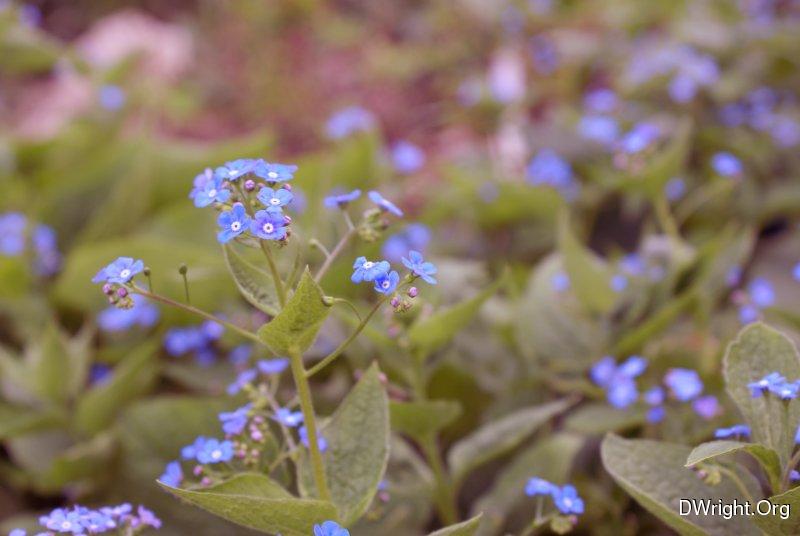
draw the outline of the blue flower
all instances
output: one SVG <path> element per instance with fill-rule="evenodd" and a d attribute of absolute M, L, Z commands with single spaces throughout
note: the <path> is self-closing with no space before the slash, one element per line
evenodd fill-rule
<path fill-rule="evenodd" d="M 621 376 L 611 385 L 607 389 L 607 399 L 610 404 L 618 409 L 622 409 L 627 407 L 634 403 L 638 397 L 638 392 L 636 384 L 632 379 Z"/>
<path fill-rule="evenodd" d="M 55 231 L 49 226 L 40 224 L 35 227 L 32 237 L 33 248 L 36 255 L 34 262 L 34 266 L 36 271 L 39 275 L 48 276 L 55 274 L 60 268 L 62 259 L 57 247 L 57 237 Z"/>
<path fill-rule="evenodd" d="M 223 187 L 223 178 L 219 176 L 214 176 L 196 190 L 192 190 L 194 205 L 200 208 L 208 206 L 215 202 L 222 203 L 227 202 L 232 193 L 227 189 Z"/>
<path fill-rule="evenodd" d="M 114 332 L 124 331 L 138 325 L 144 328 L 151 327 L 158 321 L 160 314 L 158 307 L 151 303 L 144 297 L 137 295 L 130 295 L 133 305 L 131 308 L 124 309 L 113 306 L 109 307 L 98 314 L 97 321 L 100 328 L 105 331 Z"/>
<path fill-rule="evenodd" d="M 664 185 L 664 193 L 668 200 L 672 202 L 676 201 L 683 197 L 686 191 L 686 185 L 684 180 L 679 177 L 673 177 Z"/>
<path fill-rule="evenodd" d="M 427 247 L 431 238 L 431 234 L 429 228 L 421 223 L 410 224 L 401 232 L 390 236 L 384 243 L 381 250 L 382 256 L 391 262 L 401 262 L 402 256 L 410 250 L 424 251 Z"/>
<path fill-rule="evenodd" d="M 258 193 L 257 197 L 262 204 L 266 207 L 268 211 L 275 211 L 280 212 L 281 208 L 289 204 L 293 198 L 293 194 L 288 190 L 281 188 L 276 190 L 268 187 L 263 187 Z"/>
<path fill-rule="evenodd" d="M 233 457 L 233 443 L 228 440 L 221 441 L 212 438 L 206 441 L 197 453 L 196 460 L 203 464 L 212 464 L 230 461 Z"/>
<path fill-rule="evenodd" d="M 437 280 L 432 276 L 437 273 L 438 269 L 433 263 L 425 261 L 421 253 L 412 249 L 408 254 L 408 258 L 403 257 L 402 260 L 403 264 L 415 275 L 420 277 L 426 282 L 433 285 L 437 284 Z"/>
<path fill-rule="evenodd" d="M 659 386 L 655 386 L 646 391 L 643 395 L 643 399 L 646 404 L 653 406 L 658 406 L 664 403 L 665 398 L 665 394 L 663 389 Z"/>
<path fill-rule="evenodd" d="M 285 182 L 293 179 L 294 175 L 298 168 L 296 165 L 291 165 L 275 163 L 271 163 L 260 160 L 254 166 L 253 172 L 256 176 L 260 177 L 269 182 Z"/>
<path fill-rule="evenodd" d="M 172 328 L 167 331 L 164 337 L 164 347 L 169 354 L 177 357 L 189 352 L 199 350 L 204 347 L 207 341 L 201 329 L 195 326 L 184 328 Z"/>
<path fill-rule="evenodd" d="M 615 359 L 611 356 L 605 356 L 594 364 L 590 370 L 590 377 L 594 383 L 601 387 L 605 387 L 609 385 L 615 374 L 617 369 Z"/>
<path fill-rule="evenodd" d="M 394 292 L 397 287 L 400 278 L 398 272 L 393 270 L 387 274 L 383 274 L 374 279 L 374 288 L 377 292 L 388 295 Z"/>
<path fill-rule="evenodd" d="M 183 480 L 184 476 L 180 463 L 177 461 L 172 461 L 166 465 L 164 473 L 159 477 L 159 481 L 171 487 L 179 487 Z"/>
<path fill-rule="evenodd" d="M 315 524 L 313 528 L 314 536 L 351 536 L 348 530 L 342 527 L 334 521 L 324 521 L 321 525 Z"/>
<path fill-rule="evenodd" d="M 124 90 L 119 86 L 111 84 L 101 86 L 99 93 L 99 100 L 102 107 L 108 110 L 115 111 L 123 107 L 126 101 L 126 95 Z"/>
<path fill-rule="evenodd" d="M 574 179 L 572 169 L 569 163 L 558 155 L 553 149 L 543 149 L 531 160 L 527 167 L 526 173 L 527 181 L 534 185 L 545 185 L 553 187 L 560 191 L 568 200 L 574 198 L 577 193 L 577 184 Z"/>
<path fill-rule="evenodd" d="M 621 409 L 628 407 L 635 402 L 638 397 L 638 392 L 634 379 L 643 373 L 647 366 L 647 361 L 639 356 L 631 356 L 618 367 L 613 357 L 605 356 L 590 369 L 590 377 L 597 385 L 606 389 L 607 399 L 612 406 Z"/>
<path fill-rule="evenodd" d="M 293 428 L 298 426 L 303 423 L 304 417 L 302 411 L 293 412 L 287 408 L 278 408 L 275 413 L 273 418 L 285 426 Z"/>
<path fill-rule="evenodd" d="M 246 364 L 249 360 L 252 354 L 253 350 L 252 346 L 245 344 L 241 344 L 232 349 L 229 354 L 228 358 L 230 362 L 236 366 L 242 366 Z"/>
<path fill-rule="evenodd" d="M 252 404 L 248 404 L 241 407 L 232 412 L 223 412 L 218 415 L 219 418 L 222 423 L 222 428 L 225 433 L 231 435 L 237 435 L 241 433 L 247 424 L 250 410 L 252 409 Z"/>
<path fill-rule="evenodd" d="M 553 492 L 553 498 L 556 506 L 562 514 L 583 514 L 584 510 L 584 503 L 578 494 L 576 488 L 571 485 L 566 485 L 561 488 L 556 488 Z"/>
<path fill-rule="evenodd" d="M 664 406 L 655 406 L 648 409 L 646 416 L 646 420 L 651 423 L 659 423 L 664 419 L 666 411 Z"/>
<path fill-rule="evenodd" d="M 616 141 L 618 134 L 619 128 L 616 120 L 610 117 L 593 115 L 583 116 L 578 125 L 578 130 L 581 136 L 586 139 L 604 145 L 611 145 Z"/>
<path fill-rule="evenodd" d="M 363 108 L 356 106 L 351 106 L 342 109 L 334 113 L 329 119 L 326 126 L 326 131 L 329 138 L 334 139 L 339 139 L 344 138 L 355 132 L 362 131 L 368 131 L 372 129 L 376 122 L 374 117 L 370 112 Z"/>
<path fill-rule="evenodd" d="M 647 122 L 642 122 L 637 124 L 627 133 L 621 138 L 618 144 L 619 150 L 628 154 L 635 154 L 643 151 L 659 140 L 660 134 L 660 130 L 655 124 Z"/>
<path fill-rule="evenodd" d="M 421 148 L 407 141 L 402 140 L 396 143 L 392 148 L 391 154 L 393 166 L 398 173 L 405 174 L 410 174 L 416 172 L 424 166 L 426 158 L 424 153 Z"/>
<path fill-rule="evenodd" d="M 204 189 L 207 184 L 213 182 L 215 175 L 211 168 L 207 168 L 202 172 L 194 177 L 192 190 L 191 188 L 188 198 L 194 200 L 198 193 Z"/>
<path fill-rule="evenodd" d="M 712 395 L 707 395 L 696 398 L 691 405 L 697 415 L 706 420 L 710 420 L 717 416 L 722 412 L 722 408 L 717 398 Z"/>
<path fill-rule="evenodd" d="M 753 303 L 757 308 L 762 309 L 774 305 L 775 301 L 775 293 L 772 285 L 770 281 L 761 277 L 757 277 L 752 280 L 748 286 L 748 292 Z"/>
<path fill-rule="evenodd" d="M 621 293 L 627 288 L 628 284 L 628 279 L 625 275 L 619 274 L 615 274 L 611 280 L 611 287 L 614 292 Z"/>
<path fill-rule="evenodd" d="M 779 385 L 786 383 L 786 378 L 777 372 L 773 372 L 766 375 L 759 380 L 747 384 L 753 398 L 758 398 L 762 396 L 765 391 L 771 391 Z"/>
<path fill-rule="evenodd" d="M 359 283 L 363 281 L 373 281 L 377 278 L 388 273 L 390 269 L 390 264 L 386 261 L 376 261 L 378 262 L 368 261 L 364 256 L 357 258 L 353 265 L 354 272 L 351 277 L 351 281 L 355 283 Z"/>
<path fill-rule="evenodd" d="M 800 262 L 798 262 L 793 268 L 792 272 L 792 276 L 796 281 L 800 281 Z"/>
<path fill-rule="evenodd" d="M 267 375 L 278 374 L 284 371 L 289 365 L 289 359 L 285 358 L 274 358 L 276 359 L 264 360 L 259 360 L 256 365 L 261 373 Z"/>
<path fill-rule="evenodd" d="M 715 431 L 714 437 L 718 439 L 725 439 L 731 437 L 749 437 L 751 432 L 749 426 L 741 424 L 726 428 L 720 428 Z"/>
<path fill-rule="evenodd" d="M 257 376 L 257 372 L 256 369 L 248 369 L 239 373 L 235 381 L 228 386 L 226 390 L 227 393 L 232 396 L 238 393 L 247 385 L 254 381 Z"/>
<path fill-rule="evenodd" d="M 682 73 L 678 73 L 671 81 L 668 88 L 668 91 L 673 101 L 679 103 L 685 103 L 691 101 L 697 92 L 698 86 L 694 79 Z"/>
<path fill-rule="evenodd" d="M 304 425 L 299 428 L 299 434 L 302 444 L 308 448 L 309 448 L 309 442 L 307 429 Z M 322 435 L 320 431 L 317 432 L 318 438 L 318 442 L 317 442 L 320 452 L 324 452 L 327 448 L 327 442 Z"/>
<path fill-rule="evenodd" d="M 205 444 L 209 440 L 204 436 L 198 436 L 191 445 L 187 445 L 181 449 L 181 458 L 188 460 L 196 459 L 199 452 L 203 449 Z"/>
<path fill-rule="evenodd" d="M 9 532 L 8 536 L 26 536 L 27 533 L 24 529 L 16 528 L 14 529 L 13 529 Z"/>
<path fill-rule="evenodd" d="M 231 210 L 226 210 L 219 214 L 218 219 L 218 224 L 222 229 L 217 238 L 220 243 L 226 243 L 245 232 L 249 224 L 250 219 L 245 210 L 244 206 L 240 203 L 235 203 Z"/>
<path fill-rule="evenodd" d="M 255 218 L 250 221 L 250 230 L 253 235 L 266 240 L 282 240 L 286 237 L 287 231 L 287 223 L 284 215 L 280 212 L 276 212 L 269 210 L 262 210 L 255 213 Z"/>
<path fill-rule="evenodd" d="M 607 88 L 600 88 L 588 92 L 584 97 L 583 103 L 585 108 L 591 112 L 602 113 L 607 113 L 612 111 L 617 106 L 618 100 L 617 96 L 614 91 Z"/>
<path fill-rule="evenodd" d="M 134 259 L 130 257 L 120 257 L 99 271 L 91 281 L 95 283 L 103 282 L 121 284 L 127 283 L 137 274 L 143 271 L 144 267 L 143 261 Z"/>
<path fill-rule="evenodd" d="M 27 224 L 26 216 L 18 212 L 11 212 L 0 215 L 0 254 L 7 256 L 16 256 L 21 255 L 25 248 L 25 228 Z"/>
<path fill-rule="evenodd" d="M 215 176 L 219 177 L 224 180 L 235 181 L 241 177 L 250 173 L 253 173 L 256 166 L 262 162 L 261 160 L 253 159 L 239 159 L 227 162 L 223 165 L 216 168 L 214 172 Z"/>
<path fill-rule="evenodd" d="M 551 495 L 557 487 L 551 483 L 543 479 L 537 477 L 533 477 L 528 480 L 525 486 L 525 492 L 527 496 L 547 495 Z"/>
<path fill-rule="evenodd" d="M 668 387 L 675 398 L 680 401 L 684 402 L 692 400 L 701 394 L 703 389 L 703 384 L 698 374 L 695 370 L 680 368 L 673 368 L 668 371 L 664 378 L 664 384 Z"/>
<path fill-rule="evenodd" d="M 711 164 L 714 170 L 720 175 L 724 177 L 734 177 L 742 174 L 743 170 L 742 164 L 738 158 L 729 152 L 719 152 L 714 154 L 711 160 Z"/>
<path fill-rule="evenodd" d="M 333 192 L 324 199 L 324 207 L 331 209 L 341 209 L 345 207 L 350 203 L 358 199 L 361 195 L 361 191 L 359 188 L 347 193 L 337 193 Z"/>
<path fill-rule="evenodd" d="M 151 527 L 157 529 L 161 527 L 162 523 L 160 519 L 153 514 L 155 513 L 140 505 L 137 509 L 137 516 L 131 519 L 130 523 L 133 528 L 144 527 Z"/>
<path fill-rule="evenodd" d="M 738 314 L 740 323 L 744 325 L 757 321 L 760 313 L 757 307 L 749 304 L 743 304 L 739 309 Z"/>
<path fill-rule="evenodd" d="M 784 400 L 796 399 L 800 390 L 800 386 L 797 381 L 793 382 L 783 381 L 785 382 L 774 383 L 769 386 L 769 391 L 773 394 Z"/>
<path fill-rule="evenodd" d="M 552 290 L 557 293 L 561 293 L 565 292 L 569 290 L 571 286 L 571 281 L 568 274 L 562 271 L 558 271 L 552 276 L 550 281 Z"/>
<path fill-rule="evenodd" d="M 70 532 L 74 534 L 82 534 L 84 531 L 81 522 L 81 517 L 78 511 L 74 510 L 68 510 L 60 508 L 55 508 L 49 515 L 40 517 L 39 521 L 41 525 L 50 530 L 63 533 Z"/>
<path fill-rule="evenodd" d="M 378 192 L 373 190 L 367 193 L 370 200 L 378 206 L 382 211 L 386 212 L 390 212 L 398 217 L 402 217 L 403 213 L 401 209 L 397 207 L 394 203 L 386 199 Z"/>

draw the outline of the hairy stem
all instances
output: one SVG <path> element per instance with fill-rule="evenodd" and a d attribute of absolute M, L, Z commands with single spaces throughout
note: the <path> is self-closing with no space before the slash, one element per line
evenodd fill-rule
<path fill-rule="evenodd" d="M 434 436 L 430 434 L 420 441 L 420 446 L 427 461 L 433 471 L 436 482 L 435 493 L 435 501 L 439 515 L 443 524 L 448 525 L 454 524 L 458 522 L 458 515 L 455 498 L 454 490 L 449 476 L 446 471 Z"/>
<path fill-rule="evenodd" d="M 314 278 L 316 282 L 319 282 L 331 266 L 334 261 L 346 246 L 347 244 L 356 233 L 356 229 L 348 213 L 343 211 L 343 213 L 348 226 L 348 230 L 341 238 L 332 251 L 327 255 L 325 260 L 320 268 Z"/>
<path fill-rule="evenodd" d="M 274 261 L 271 250 L 265 241 L 259 240 L 260 247 L 264 254 L 268 264 L 271 275 L 274 281 L 276 290 L 278 294 L 278 299 L 282 309 L 285 305 L 287 300 L 286 295 L 286 291 L 284 283 L 279 273 L 277 266 Z"/>

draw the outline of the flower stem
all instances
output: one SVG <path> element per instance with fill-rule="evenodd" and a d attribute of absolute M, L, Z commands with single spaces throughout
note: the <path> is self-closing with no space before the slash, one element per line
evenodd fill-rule
<path fill-rule="evenodd" d="M 654 205 L 656 216 L 663 231 L 669 236 L 674 239 L 680 239 L 679 231 L 676 223 L 671 213 L 665 195 L 659 195 L 654 201 Z"/>
<path fill-rule="evenodd" d="M 437 444 L 433 435 L 427 435 L 425 438 L 420 440 L 420 446 L 427 461 L 433 471 L 436 482 L 435 493 L 435 500 L 440 518 L 443 524 L 448 525 L 454 524 L 458 522 L 458 516 L 454 492 L 449 476 L 446 471 Z"/>
<path fill-rule="evenodd" d="M 319 269 L 314 278 L 316 282 L 319 282 L 331 266 L 334 261 L 342 251 L 350 240 L 356 233 L 356 228 L 353 224 L 348 212 L 343 212 L 344 216 L 348 226 L 348 230 L 341 238 L 334 248 L 327 256 L 323 264 Z"/>
<path fill-rule="evenodd" d="M 265 241 L 259 240 L 260 247 L 264 253 L 266 259 L 278 294 L 278 298 L 281 308 L 285 306 L 287 298 L 286 297 L 286 291 L 283 280 L 281 278 L 277 267 L 274 261 L 271 250 Z"/>
<path fill-rule="evenodd" d="M 354 331 L 350 335 L 350 336 L 328 355 L 305 372 L 305 377 L 308 378 L 319 372 L 335 360 L 353 341 L 361 332 L 365 328 L 369 321 L 387 299 L 387 297 L 381 297 L 376 303 L 367 315 L 361 321 Z"/>
<path fill-rule="evenodd" d="M 152 293 L 137 286 L 133 285 L 133 291 L 138 294 L 150 299 L 197 315 L 217 323 L 250 340 L 265 346 L 267 345 L 255 334 L 238 326 L 191 305 L 181 303 L 161 295 Z"/>
<path fill-rule="evenodd" d="M 290 351 L 289 354 L 293 378 L 296 386 L 307 432 L 310 456 L 315 484 L 319 498 L 330 502 L 331 496 L 327 483 L 325 469 L 318 441 L 318 434 L 314 410 L 308 381 L 302 360 L 302 355 L 297 351 Z"/>

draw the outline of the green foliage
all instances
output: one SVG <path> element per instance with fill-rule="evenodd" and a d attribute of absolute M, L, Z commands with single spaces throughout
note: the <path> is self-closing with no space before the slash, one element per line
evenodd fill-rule
<path fill-rule="evenodd" d="M 780 489 L 781 465 L 776 451 L 762 445 L 724 440 L 726 441 L 714 441 L 701 444 L 692 451 L 686 461 L 686 467 L 692 467 L 700 463 L 740 451 L 744 451 L 750 454 L 758 461 L 765 472 L 773 489 Z"/>
<path fill-rule="evenodd" d="M 406 434 L 413 438 L 418 439 L 432 435 L 453 422 L 459 417 L 462 411 L 458 402 L 447 400 L 425 400 L 427 401 L 406 402 L 390 401 L 389 406 L 392 428 L 395 432 Z"/>
<path fill-rule="evenodd" d="M 440 529 L 430 534 L 429 536 L 471 536 L 475 535 L 481 522 L 482 515 L 480 514 L 466 521 Z"/>
<path fill-rule="evenodd" d="M 262 270 L 241 255 L 231 245 L 223 245 L 224 257 L 230 273 L 243 297 L 253 306 L 272 316 L 277 315 L 280 309 L 277 293 L 272 278 L 266 271 Z"/>

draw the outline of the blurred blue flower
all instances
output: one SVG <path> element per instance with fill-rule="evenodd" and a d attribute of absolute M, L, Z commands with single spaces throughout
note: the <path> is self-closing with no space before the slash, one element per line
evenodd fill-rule
<path fill-rule="evenodd" d="M 112 332 L 125 331 L 137 325 L 144 328 L 151 327 L 158 321 L 160 314 L 158 307 L 151 303 L 144 297 L 137 295 L 131 295 L 130 297 L 133 303 L 132 307 L 124 309 L 113 306 L 107 308 L 100 312 L 97 317 L 97 322 L 101 330 Z"/>
<path fill-rule="evenodd" d="M 694 399 L 702 393 L 703 388 L 703 384 L 698 374 L 695 370 L 682 368 L 673 368 L 668 370 L 664 377 L 664 383 L 670 390 L 672 395 L 679 401 L 686 402 Z"/>
<path fill-rule="evenodd" d="M 216 168 L 214 174 L 224 180 L 236 181 L 243 176 L 254 172 L 255 167 L 263 161 L 259 159 L 252 159 L 247 158 L 243 159 L 239 159 L 227 162 L 223 165 Z"/>
<path fill-rule="evenodd" d="M 233 443 L 228 440 L 221 441 L 212 438 L 207 440 L 197 452 L 196 457 L 197 461 L 203 464 L 213 464 L 230 461 L 233 457 Z"/>
<path fill-rule="evenodd" d="M 242 344 L 233 348 L 230 352 L 228 356 L 228 360 L 237 367 L 245 365 L 249 360 L 252 355 L 253 349 L 251 345 L 246 344 Z"/>
<path fill-rule="evenodd" d="M 574 200 L 577 196 L 579 189 L 578 183 L 574 180 L 572 169 L 569 163 L 558 155 L 553 149 L 542 149 L 533 158 L 528 165 L 526 171 L 527 180 L 530 184 L 551 186 L 557 190 L 569 201 Z"/>
<path fill-rule="evenodd" d="M 613 144 L 616 140 L 618 135 L 619 129 L 617 121 L 611 117 L 594 115 L 587 115 L 582 117 L 578 125 L 578 131 L 582 137 L 594 142 L 609 146 Z"/>
<path fill-rule="evenodd" d="M 394 168 L 398 173 L 405 174 L 411 174 L 419 170 L 424 166 L 426 159 L 425 154 L 421 148 L 405 140 L 401 140 L 394 144 L 391 150 L 391 157 Z"/>
<path fill-rule="evenodd" d="M 432 276 L 437 273 L 438 269 L 433 263 L 425 261 L 422 254 L 419 251 L 413 250 L 408 251 L 408 258 L 403 257 L 402 260 L 403 264 L 415 275 L 420 277 L 426 282 L 433 285 L 437 284 L 437 280 Z"/>
<path fill-rule="evenodd" d="M 375 126 L 376 122 L 375 118 L 370 112 L 363 108 L 356 106 L 352 106 L 342 109 L 334 113 L 329 119 L 326 126 L 326 131 L 329 138 L 334 139 L 340 139 L 348 136 L 353 133 L 360 131 L 369 131 Z"/>
<path fill-rule="evenodd" d="M 102 107 L 108 110 L 115 111 L 123 107 L 126 101 L 126 93 L 121 87 L 113 84 L 108 84 L 101 87 L 99 93 L 99 100 Z"/>
<path fill-rule="evenodd" d="M 800 281 L 800 262 L 798 262 L 798 263 L 794 265 L 792 272 L 792 276 L 796 281 Z"/>
<path fill-rule="evenodd" d="M 180 463 L 177 461 L 172 461 L 167 464 L 164 473 L 157 479 L 162 483 L 172 487 L 179 487 L 183 480 L 184 476 Z"/>
<path fill-rule="evenodd" d="M 692 403 L 692 407 L 696 414 L 706 420 L 710 420 L 722 413 L 722 407 L 716 397 L 712 395 L 707 395 L 696 398 Z"/>
<path fill-rule="evenodd" d="M 750 304 L 746 304 L 739 307 L 738 313 L 739 319 L 741 324 L 744 325 L 755 322 L 759 319 L 759 315 L 760 313 L 758 308 Z"/>
<path fill-rule="evenodd" d="M 679 177 L 673 177 L 664 185 L 664 194 L 669 201 L 674 202 L 682 198 L 686 191 L 686 184 L 683 178 Z"/>
<path fill-rule="evenodd" d="M 762 396 L 764 392 L 771 391 L 780 385 L 786 383 L 786 378 L 778 372 L 771 372 L 760 379 L 756 381 L 748 383 L 747 386 L 753 398 L 758 398 Z"/>
<path fill-rule="evenodd" d="M 618 103 L 618 99 L 616 94 L 613 90 L 606 88 L 601 88 L 590 91 L 584 96 L 583 103 L 584 107 L 590 112 L 595 113 L 610 113 L 615 109 Z"/>
<path fill-rule="evenodd" d="M 619 150 L 627 154 L 635 154 L 641 152 L 650 147 L 661 137 L 661 131 L 655 124 L 648 122 L 641 122 L 636 124 L 633 128 L 620 138 L 618 145 Z"/>
<path fill-rule="evenodd" d="M 259 238 L 267 240 L 282 240 L 286 237 L 287 231 L 287 223 L 284 215 L 280 212 L 274 212 L 270 210 L 262 210 L 255 213 L 254 219 L 250 220 L 250 229 L 251 233 Z"/>
<path fill-rule="evenodd" d="M 584 510 L 584 503 L 578 494 L 576 488 L 571 485 L 566 485 L 560 488 L 556 487 L 554 490 L 552 495 L 556 506 L 562 514 L 583 514 Z"/>
<path fill-rule="evenodd" d="M 607 399 L 611 405 L 619 409 L 626 408 L 635 402 L 638 397 L 638 391 L 634 380 L 643 373 L 647 366 L 647 361 L 639 356 L 631 356 L 624 362 L 618 366 L 612 356 L 605 356 L 593 365 L 590 371 L 590 376 L 593 382 L 606 390 Z"/>
<path fill-rule="evenodd" d="M 300 439 L 302 444 L 308 448 L 309 446 L 308 432 L 305 426 L 301 426 L 299 429 L 299 433 Z M 327 443 L 326 439 L 322 435 L 319 429 L 317 433 L 318 439 L 318 446 L 321 453 L 327 450 Z"/>
<path fill-rule="evenodd" d="M 559 67 L 559 57 L 555 42 L 547 36 L 542 34 L 533 36 L 530 40 L 530 51 L 533 62 L 534 69 L 540 74 L 546 75 L 551 74 Z"/>
<path fill-rule="evenodd" d="M 781 382 L 775 382 L 769 385 L 768 389 L 771 393 L 784 400 L 795 399 L 800 391 L 800 386 L 797 381 L 792 382 L 786 381 Z"/>
<path fill-rule="evenodd" d="M 192 189 L 190 190 L 189 197 L 190 199 L 194 200 L 198 193 L 203 190 L 208 183 L 213 181 L 215 174 L 211 168 L 206 168 L 204 171 L 195 176 Z"/>
<path fill-rule="evenodd" d="M 193 189 L 193 199 L 195 207 L 202 208 L 210 205 L 213 203 L 224 203 L 230 198 L 231 192 L 227 189 L 223 187 L 223 179 L 218 176 L 214 176 L 200 187 L 195 192 Z"/>
<path fill-rule="evenodd" d="M 663 389 L 659 386 L 655 386 L 646 391 L 643 395 L 643 399 L 646 404 L 653 406 L 658 406 L 664 403 L 665 399 L 665 394 Z"/>
<path fill-rule="evenodd" d="M 649 408 L 646 414 L 646 420 L 651 423 L 655 424 L 661 422 L 665 417 L 666 411 L 664 406 L 656 406 Z"/>
<path fill-rule="evenodd" d="M 255 364 L 260 372 L 265 375 L 278 374 L 284 371 L 289 365 L 289 359 L 285 358 L 276 358 L 267 360 L 264 359 L 260 360 Z"/>
<path fill-rule="evenodd" d="M 729 152 L 718 152 L 713 155 L 711 161 L 711 165 L 715 172 L 724 177 L 735 177 L 741 175 L 743 171 L 742 165 L 739 159 Z"/>
<path fill-rule="evenodd" d="M 298 411 L 294 412 L 287 408 L 278 408 L 275 413 L 273 418 L 285 426 L 293 428 L 298 426 L 303 423 L 304 419 L 302 411 Z"/>
<path fill-rule="evenodd" d="M 348 530 L 342 527 L 334 521 L 326 521 L 321 524 L 315 524 L 313 528 L 314 536 L 351 536 Z"/>
<path fill-rule="evenodd" d="M 748 286 L 748 293 L 752 302 L 757 308 L 762 309 L 774 305 L 775 301 L 775 292 L 772 284 L 767 278 L 757 277 L 752 280 Z"/>
<path fill-rule="evenodd" d="M 399 217 L 403 216 L 403 211 L 390 201 L 386 199 L 378 192 L 373 190 L 367 193 L 370 200 L 378 206 L 381 210 L 385 212 L 389 212 Z"/>
<path fill-rule="evenodd" d="M 359 188 L 347 193 L 339 193 L 333 192 L 324 199 L 324 207 L 331 209 L 341 209 L 345 207 L 350 203 L 360 198 L 361 192 Z"/>
<path fill-rule="evenodd" d="M 21 255 L 25 248 L 25 228 L 27 224 L 26 218 L 22 213 L 16 212 L 9 212 L 0 215 L 0 254 L 7 256 L 16 256 Z"/>
<path fill-rule="evenodd" d="M 196 459 L 198 453 L 203 449 L 206 442 L 209 439 L 203 436 L 198 436 L 191 445 L 187 445 L 181 449 L 181 457 L 186 460 Z"/>
<path fill-rule="evenodd" d="M 252 173 L 270 183 L 277 182 L 285 182 L 293 179 L 294 175 L 299 166 L 288 164 L 270 163 L 260 159 L 255 162 Z"/>
<path fill-rule="evenodd" d="M 245 210 L 244 206 L 240 203 L 235 203 L 231 210 L 226 210 L 219 214 L 217 222 L 222 229 L 218 234 L 217 238 L 220 243 L 226 243 L 245 232 L 249 225 L 250 219 Z"/>
<path fill-rule="evenodd" d="M 386 261 L 376 261 L 378 262 L 368 261 L 364 256 L 357 258 L 353 265 L 354 272 L 351 277 L 351 281 L 355 283 L 360 283 L 363 281 L 371 282 L 380 276 L 388 273 L 390 269 L 390 264 Z"/>
<path fill-rule="evenodd" d="M 746 425 L 741 424 L 726 428 L 718 428 L 715 432 L 714 437 L 718 439 L 726 439 L 732 437 L 745 437 L 745 438 L 750 436 L 750 428 Z"/>
<path fill-rule="evenodd" d="M 547 495 L 551 495 L 556 488 L 555 485 L 543 479 L 537 477 L 533 477 L 528 480 L 525 486 L 525 492 L 527 496 Z"/>
<path fill-rule="evenodd" d="M 400 279 L 397 271 L 392 270 L 391 272 L 378 276 L 374 281 L 374 287 L 375 291 L 386 295 L 392 294 L 396 289 Z"/>
<path fill-rule="evenodd" d="M 627 288 L 628 284 L 628 279 L 625 275 L 619 274 L 615 274 L 611 280 L 611 286 L 612 290 L 618 293 L 623 292 Z"/>
<path fill-rule="evenodd" d="M 95 283 L 103 282 L 120 284 L 124 284 L 128 282 L 136 275 L 144 270 L 144 266 L 143 261 L 134 259 L 130 257 L 120 257 L 99 271 L 91 281 Z"/>
<path fill-rule="evenodd" d="M 243 431 L 248 421 L 249 412 L 252 408 L 252 404 L 247 404 L 231 412 L 221 412 L 218 416 L 222 424 L 222 428 L 225 433 L 231 435 L 238 435 Z"/>
<path fill-rule="evenodd" d="M 431 234 L 429 228 L 422 224 L 414 223 L 408 225 L 404 230 L 387 238 L 382 247 L 381 252 L 383 257 L 391 262 L 401 262 L 402 257 L 410 250 L 414 250 L 424 252 L 429 244 L 431 238 Z"/>
<path fill-rule="evenodd" d="M 227 393 L 232 396 L 238 393 L 247 385 L 251 383 L 256 379 L 257 375 L 256 369 L 246 369 L 238 374 L 238 375 L 234 382 L 229 385 L 226 390 Z"/>

